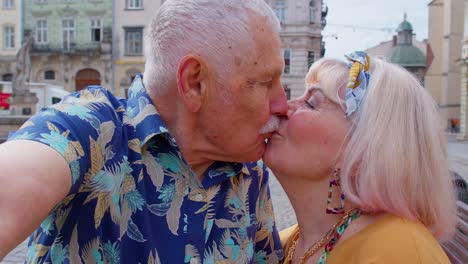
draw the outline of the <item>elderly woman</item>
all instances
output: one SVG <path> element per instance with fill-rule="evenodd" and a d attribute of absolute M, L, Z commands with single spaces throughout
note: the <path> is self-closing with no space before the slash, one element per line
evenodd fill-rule
<path fill-rule="evenodd" d="M 286 263 L 450 263 L 437 239 L 448 238 L 455 224 L 455 199 L 449 174 L 444 134 L 438 119 L 437 106 L 417 79 L 404 69 L 379 59 L 371 59 L 362 51 L 348 56 L 348 63 L 330 59 L 322 59 L 313 65 L 306 77 L 307 89 L 302 97 L 289 102 L 288 118 L 281 121 L 278 131 L 269 140 L 264 158 L 279 180 L 288 195 L 297 215 L 298 224 L 284 231 L 282 235 Z"/>

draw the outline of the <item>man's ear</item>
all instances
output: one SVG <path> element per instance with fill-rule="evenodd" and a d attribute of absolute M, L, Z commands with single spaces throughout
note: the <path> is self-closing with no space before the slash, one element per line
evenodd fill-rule
<path fill-rule="evenodd" d="M 180 62 L 177 73 L 177 80 L 178 92 L 183 102 L 189 111 L 193 112 L 197 112 L 200 108 L 202 104 L 203 100 L 204 93 L 202 83 L 205 77 L 203 73 L 205 69 L 205 65 L 202 59 L 198 56 L 188 55 L 183 58 Z"/>

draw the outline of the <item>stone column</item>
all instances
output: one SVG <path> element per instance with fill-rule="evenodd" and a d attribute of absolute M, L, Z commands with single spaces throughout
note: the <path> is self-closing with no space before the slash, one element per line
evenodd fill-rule
<path fill-rule="evenodd" d="M 468 62 L 466 57 L 461 66 L 461 100 L 460 127 L 460 132 L 458 136 L 457 137 L 458 140 L 468 140 Z"/>
<path fill-rule="evenodd" d="M 460 129 L 459 133 L 457 137 L 458 140 L 468 140 L 468 1 L 465 0 L 464 5 L 464 27 L 462 47 L 461 57 L 460 62 L 461 74 L 461 78 L 460 109 Z"/>

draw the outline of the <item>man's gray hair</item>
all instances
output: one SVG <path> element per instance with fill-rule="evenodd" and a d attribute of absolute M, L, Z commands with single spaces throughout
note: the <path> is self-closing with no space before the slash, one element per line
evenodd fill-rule
<path fill-rule="evenodd" d="M 264 0 L 168 0 L 161 6 L 149 27 L 148 33 L 145 37 L 145 52 L 146 60 L 144 76 L 144 84 L 152 95 L 166 92 L 160 90 L 167 88 L 170 82 L 175 79 L 178 64 L 183 57 L 189 54 L 198 55 L 216 66 L 218 74 L 222 75 L 223 71 L 228 71 L 232 63 L 225 60 L 226 54 L 234 52 L 241 44 L 250 44 L 253 48 L 253 40 L 251 22 L 252 14 L 265 17 L 274 29 L 278 31 L 280 26 L 279 22 L 272 10 Z"/>

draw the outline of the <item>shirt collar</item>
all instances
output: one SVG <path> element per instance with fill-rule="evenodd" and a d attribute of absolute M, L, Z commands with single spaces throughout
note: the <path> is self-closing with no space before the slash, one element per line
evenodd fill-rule
<path fill-rule="evenodd" d="M 242 173 L 248 175 L 250 174 L 249 170 L 245 163 L 241 163 L 227 162 L 216 161 L 208 168 L 203 180 L 202 185 L 205 189 L 219 184 L 233 177 L 236 177 Z"/>
<path fill-rule="evenodd" d="M 149 140 L 158 135 L 168 133 L 168 130 L 156 108 L 148 94 L 143 82 L 143 76 L 138 73 L 128 90 L 128 97 L 126 109 L 126 120 L 124 122 L 134 127 L 136 136 L 139 140 L 140 146 L 144 146 Z"/>
<path fill-rule="evenodd" d="M 156 108 L 148 94 L 142 80 L 143 76 L 139 73 L 135 78 L 128 90 L 128 97 L 126 109 L 126 123 L 134 127 L 136 135 L 140 142 L 140 147 L 142 147 L 157 135 L 167 134 L 169 140 L 174 140 L 168 130 Z M 202 184 L 206 188 L 218 184 L 234 176 L 236 176 L 242 173 L 249 174 L 247 166 L 243 163 L 224 162 L 216 161 L 208 169 Z"/>

